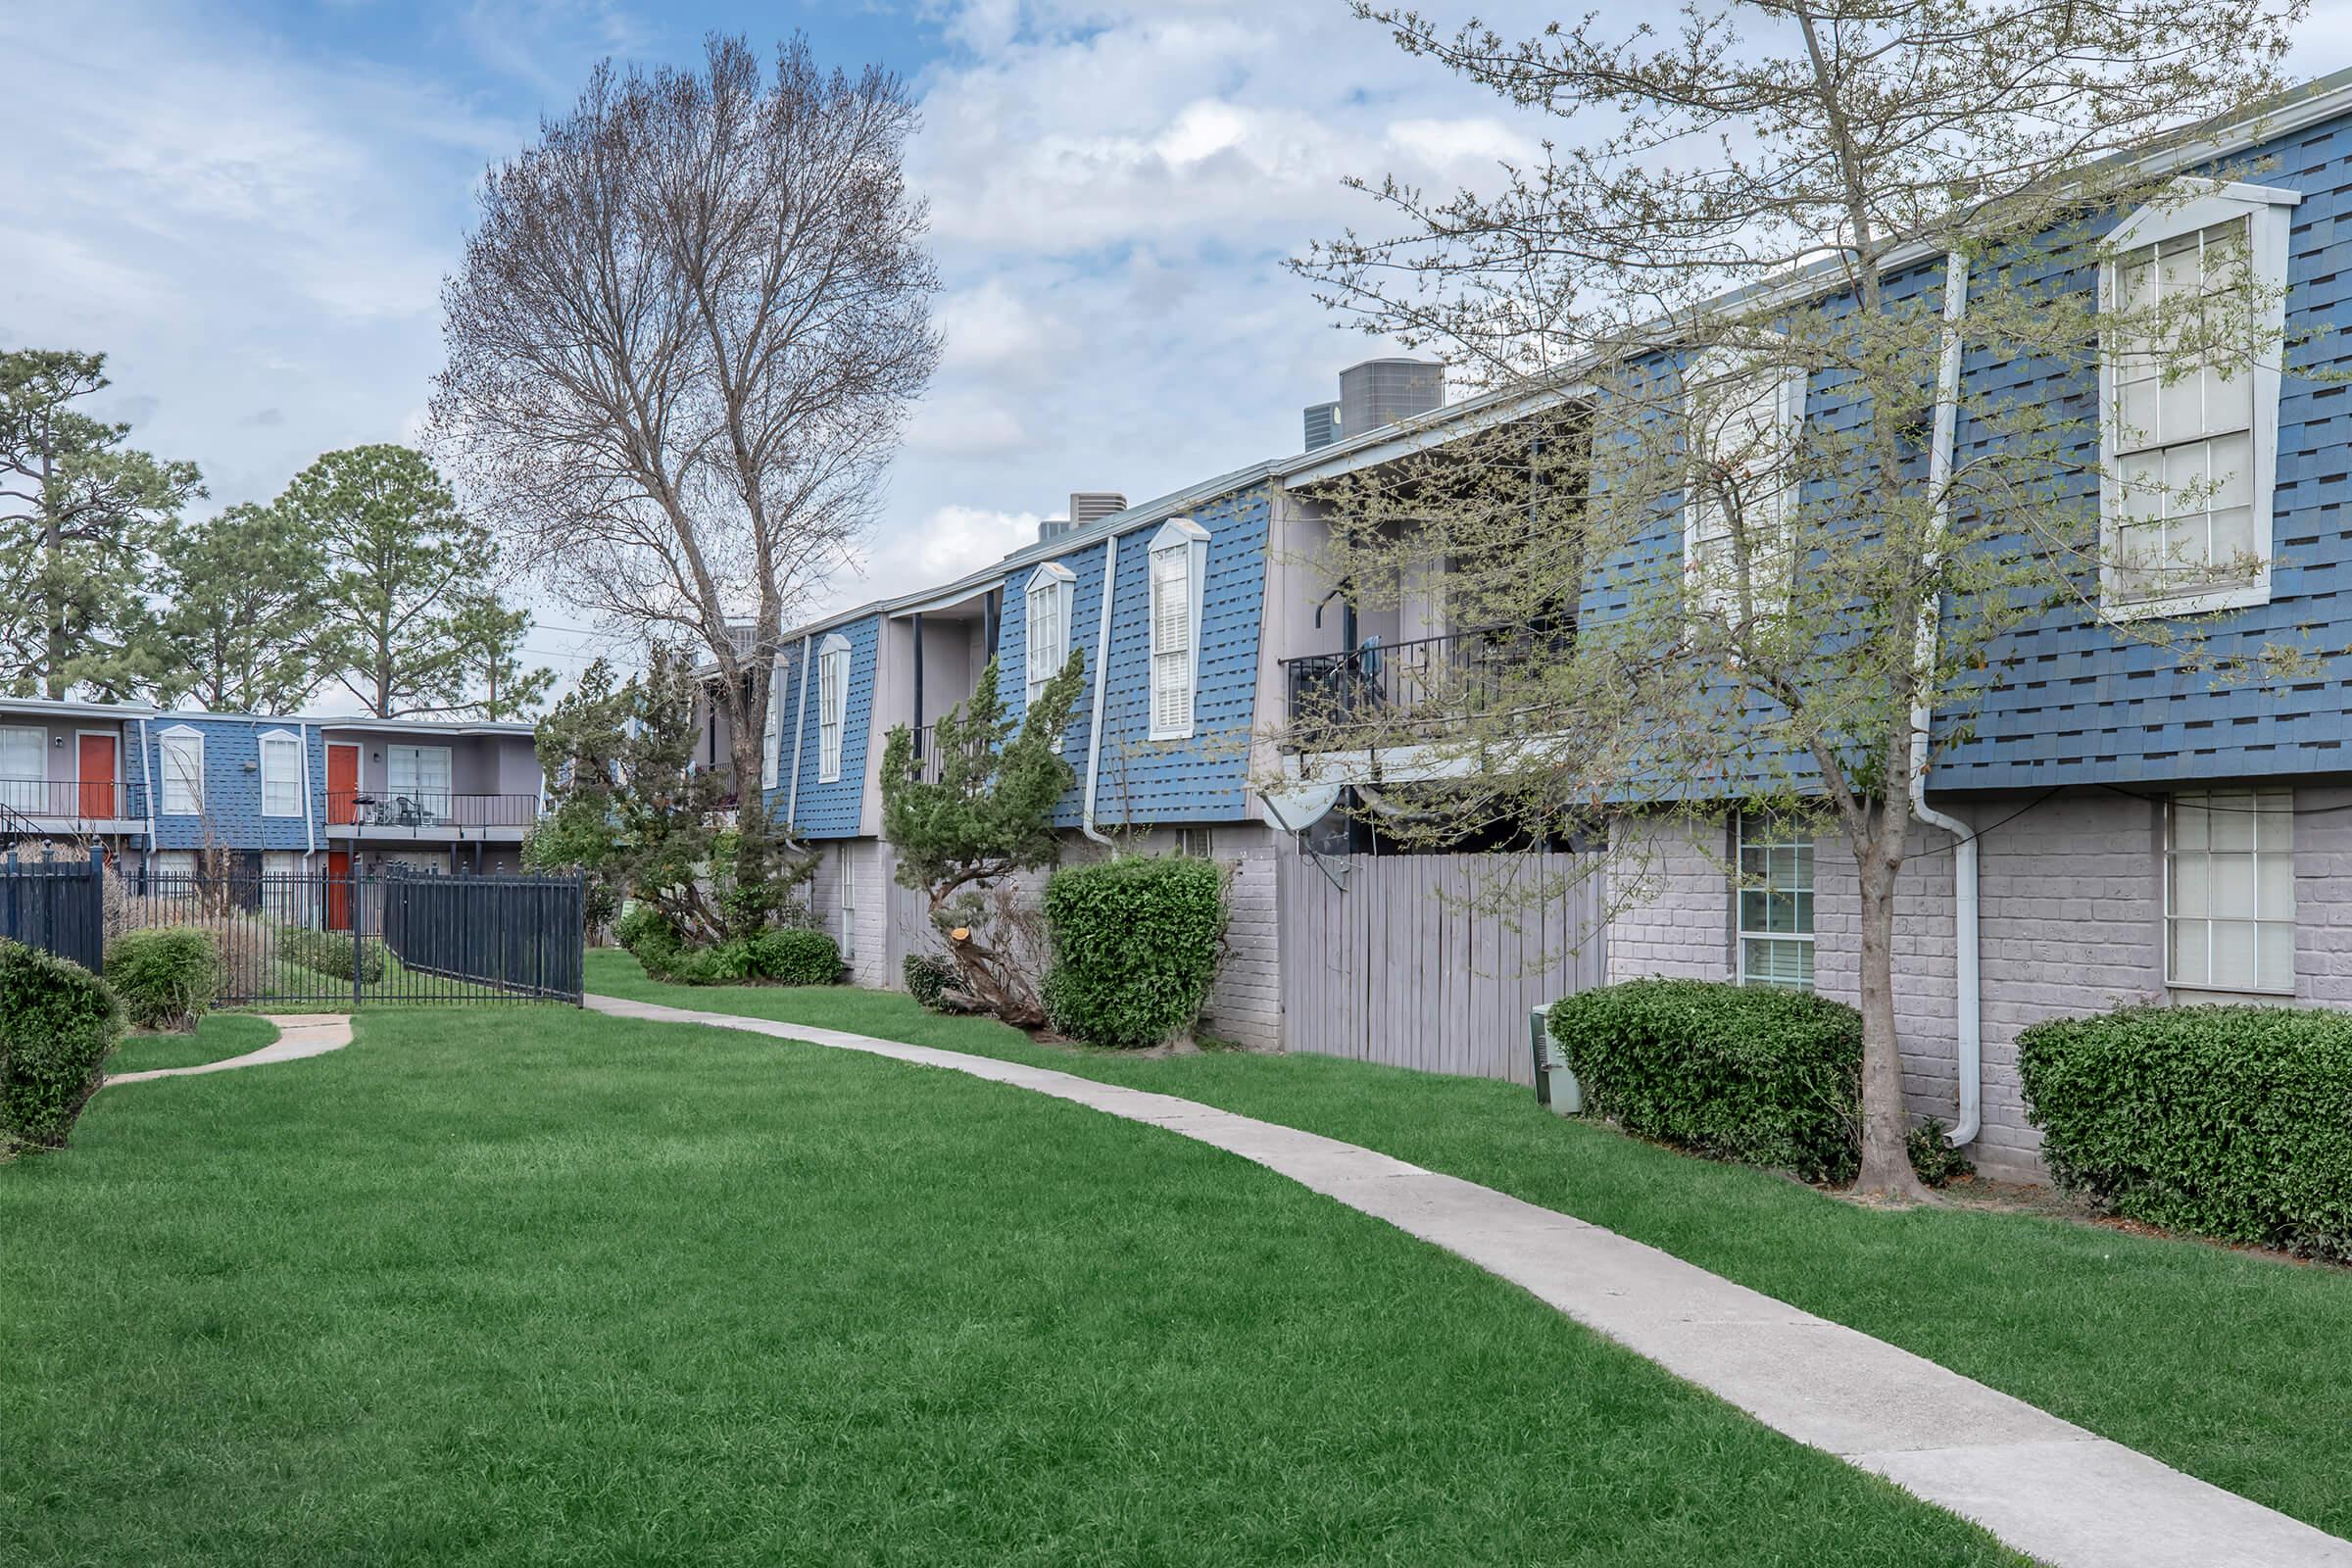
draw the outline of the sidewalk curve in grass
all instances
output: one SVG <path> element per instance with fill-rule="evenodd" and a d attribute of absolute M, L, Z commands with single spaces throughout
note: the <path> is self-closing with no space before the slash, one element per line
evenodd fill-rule
<path fill-rule="evenodd" d="M 291 1014 L 271 1016 L 280 1033 L 270 1045 L 242 1054 L 206 1063 L 177 1067 L 151 1069 L 108 1076 L 104 1082 L 107 1086 L 178 1076 L 204 1074 L 300 1059 L 328 1053 L 349 1045 L 353 1036 L 349 1014 Z"/>
<path fill-rule="evenodd" d="M 1350 1145 L 1187 1101 L 1029 1065 L 784 1022 L 591 996 L 587 1006 L 615 1016 L 724 1027 L 945 1068 L 1053 1096 L 1229 1151 L 1467 1259 L 1792 1438 L 1892 1481 L 1919 1496 L 1978 1523 L 2017 1549 L 2062 1568 L 2352 1568 L 2352 1544 L 2180 1472 L 1919 1356 L 1752 1291 L 1657 1250 L 1550 1209 Z"/>

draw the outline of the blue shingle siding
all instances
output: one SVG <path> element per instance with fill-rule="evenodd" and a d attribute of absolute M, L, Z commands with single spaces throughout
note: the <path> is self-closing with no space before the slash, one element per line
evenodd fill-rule
<path fill-rule="evenodd" d="M 793 830 L 804 838 L 839 838 L 859 836 L 869 744 L 879 744 L 870 736 L 880 626 L 878 613 L 828 628 L 811 639 L 806 711 L 802 714 L 799 788 Z M 832 782 L 819 781 L 819 688 L 814 665 L 826 637 L 838 634 L 850 643 L 850 668 L 845 707 L 840 776 Z M 771 812 L 783 812 L 792 798 L 790 788 L 794 755 L 793 715 L 801 700 L 798 644 L 786 662 L 790 685 L 779 727 L 778 788 L 767 795 Z"/>
<path fill-rule="evenodd" d="M 1187 514 L 1209 533 L 1200 642 L 1194 735 L 1188 740 L 1153 742 L 1149 737 L 1149 550 L 1161 524 L 1144 524 L 1119 540 L 1096 812 L 1101 825 L 1236 820 L 1246 815 L 1250 740 L 1255 716 L 1270 492 L 1261 484 L 1195 504 Z M 1077 825 L 1091 732 L 1105 549 L 1100 541 L 1055 559 L 1074 574 L 1069 644 L 1083 655 L 1089 671 L 1063 748 L 1079 783 L 1056 810 L 1060 825 Z M 1018 716 L 1025 703 L 1027 583 L 1037 567 L 1029 564 L 1007 576 L 999 653 L 1010 710 Z"/>
<path fill-rule="evenodd" d="M 2290 223 L 2286 325 L 2290 336 L 2321 328 L 2316 340 L 2291 344 L 2279 402 L 2271 603 L 2186 621 L 2211 657 L 2254 656 L 2273 643 L 2331 655 L 2315 676 L 2290 682 L 2230 682 L 2180 668 L 2181 655 L 2098 624 L 2078 608 L 2055 608 L 2014 627 L 1991 651 L 1994 682 L 1980 698 L 1959 693 L 1937 716 L 1939 740 L 1963 723 L 1974 735 L 1952 738 L 1931 775 L 1937 790 L 2117 784 L 2352 771 L 2352 663 L 2340 655 L 2352 639 L 2352 523 L 2344 514 L 2352 459 L 2352 387 L 2316 384 L 2297 370 L 2352 371 L 2352 337 L 2328 335 L 2347 321 L 2352 229 L 2338 240 L 2335 215 L 2352 193 L 2352 118 L 2312 129 L 2231 162 L 2258 166 L 2247 178 L 2303 192 Z M 2003 361 L 1979 345 L 1964 360 L 1967 404 L 2015 398 L 2059 403 L 2058 417 L 2080 421 L 2074 498 L 2095 516 L 2098 441 L 2095 368 L 2047 360 Z M 1680 571 L 1680 498 L 1666 498 L 1655 526 L 1601 565 L 1579 607 L 1590 624 L 1625 614 L 1636 587 Z M 1807 419 L 1839 428 L 1859 416 L 1831 376 L 1815 375 L 1808 393 Z M 2054 262 L 2038 272 L 2022 265 L 2012 279 L 2019 287 L 2061 276 L 2068 287 L 2092 288 L 2089 268 Z M 1940 294 L 1940 261 L 1888 279 L 1890 296 Z M 1964 410 L 1955 444 L 1959 463 L 1985 452 L 1997 435 Z"/>
<path fill-rule="evenodd" d="M 146 746 L 155 756 L 141 754 L 139 724 L 125 725 L 128 777 L 151 781 L 157 848 L 169 850 L 205 848 L 209 816 L 212 844 L 228 849 L 298 850 L 314 847 L 315 824 L 324 822 L 324 760 L 320 733 L 313 726 L 307 735 L 311 779 L 309 817 L 263 817 L 258 737 L 275 729 L 303 736 L 306 726 L 291 719 L 225 718 L 199 714 L 158 714 L 145 720 Z M 160 749 L 165 732 L 183 726 L 197 731 L 204 740 L 205 815 L 166 815 L 163 810 L 165 796 Z"/>

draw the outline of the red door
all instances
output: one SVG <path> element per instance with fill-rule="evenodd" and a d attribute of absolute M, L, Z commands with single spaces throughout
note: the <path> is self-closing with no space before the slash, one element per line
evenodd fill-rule
<path fill-rule="evenodd" d="M 347 851 L 328 851 L 326 858 L 328 882 L 327 897 L 327 922 L 329 929 L 346 930 L 350 928 L 350 891 L 351 858 Z"/>
<path fill-rule="evenodd" d="M 331 744 L 326 747 L 326 819 L 329 824 L 351 824 L 355 819 L 355 803 L 359 788 L 360 747 L 356 745 Z"/>
<path fill-rule="evenodd" d="M 86 819 L 110 819 L 122 815 L 116 808 L 116 792 L 119 741 L 115 735 L 84 733 L 78 736 L 77 768 L 79 803 L 77 815 Z"/>

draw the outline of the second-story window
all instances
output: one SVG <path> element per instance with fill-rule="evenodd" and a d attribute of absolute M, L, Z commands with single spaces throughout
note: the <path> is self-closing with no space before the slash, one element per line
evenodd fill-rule
<path fill-rule="evenodd" d="M 1200 627 L 1208 534 L 1189 518 L 1175 518 L 1166 523 L 1154 537 L 1149 551 L 1150 680 L 1150 738 L 1155 741 L 1188 738 L 1194 733 Z"/>
<path fill-rule="evenodd" d="M 1804 415 L 1806 380 L 1803 373 L 1743 365 L 1741 355 L 1717 347 L 1698 354 L 1684 373 L 1686 483 L 1683 549 L 1684 576 L 1694 613 L 1730 626 L 1741 623 L 1744 604 L 1757 619 L 1768 618 L 1786 605 L 1793 563 L 1790 535 L 1795 499 L 1794 449 Z"/>
<path fill-rule="evenodd" d="M 788 666 L 780 656 L 771 662 L 768 692 L 762 735 L 760 784 L 763 790 L 777 787 L 780 765 L 781 715 L 788 679 Z M 712 704 L 710 720 L 714 733 L 717 720 L 717 706 Z"/>
<path fill-rule="evenodd" d="M 2103 343 L 2102 597 L 2110 613 L 2130 616 L 2193 612 L 2268 602 L 2277 438 L 2278 333 L 2282 325 L 2288 215 L 2298 193 L 2245 185 L 2209 186 L 2196 199 L 2137 213 L 2116 231 L 2116 253 L 2102 280 L 2101 311 L 2117 320 Z"/>
<path fill-rule="evenodd" d="M 1057 674 L 1068 658 L 1069 619 L 1075 575 L 1067 568 L 1052 563 L 1040 566 L 1029 578 L 1025 595 L 1025 684 L 1027 700 L 1034 703 L 1043 687 Z"/>
<path fill-rule="evenodd" d="M 301 817 L 304 813 L 302 791 L 302 746 L 297 736 L 283 731 L 263 733 L 259 740 L 259 761 L 263 816 L 268 817 Z"/>
<path fill-rule="evenodd" d="M 817 672 L 819 690 L 818 777 L 820 782 L 833 782 L 841 777 L 851 655 L 848 639 L 835 635 L 826 638 L 818 654 Z"/>
<path fill-rule="evenodd" d="M 184 816 L 200 814 L 204 808 L 204 738 L 201 732 L 184 726 L 166 731 L 158 740 L 158 760 L 161 777 L 161 814 Z"/>

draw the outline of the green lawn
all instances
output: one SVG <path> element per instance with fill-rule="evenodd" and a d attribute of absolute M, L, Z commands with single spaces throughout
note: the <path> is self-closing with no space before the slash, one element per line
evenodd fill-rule
<path fill-rule="evenodd" d="M 812 1047 L 545 1007 L 364 1013 L 351 1048 L 313 1060 L 102 1094 L 68 1151 L 1 1167 L 0 1562 L 57 1564 L 1621 1564 L 2017 1563 L 1969 1526 L 1768 1431 L 1462 1262 L 1225 1153 L 1019 1090 Z"/>
<path fill-rule="evenodd" d="M 203 1017 L 193 1034 L 129 1036 L 105 1065 L 111 1074 L 202 1064 L 243 1054 L 270 1044 L 277 1037 L 277 1027 L 265 1018 L 248 1013 L 212 1012 Z"/>
<path fill-rule="evenodd" d="M 805 1022 L 1020 1060 L 1161 1091 L 1352 1142 L 1604 1225 L 1810 1310 L 1899 1345 L 2200 1477 L 2342 1536 L 2352 1534 L 2352 1382 L 2342 1370 L 2352 1336 L 2352 1270 L 2298 1265 L 2188 1242 L 2143 1239 L 2055 1219 L 1947 1208 L 1892 1214 L 1858 1209 L 1766 1173 L 1689 1158 L 1538 1109 L 1526 1089 L 1313 1057 L 1221 1054 L 1141 1060 L 1106 1053 L 1045 1049 L 991 1021 L 931 1016 L 898 993 L 657 986 L 622 953 L 591 954 L 591 991 Z"/>

